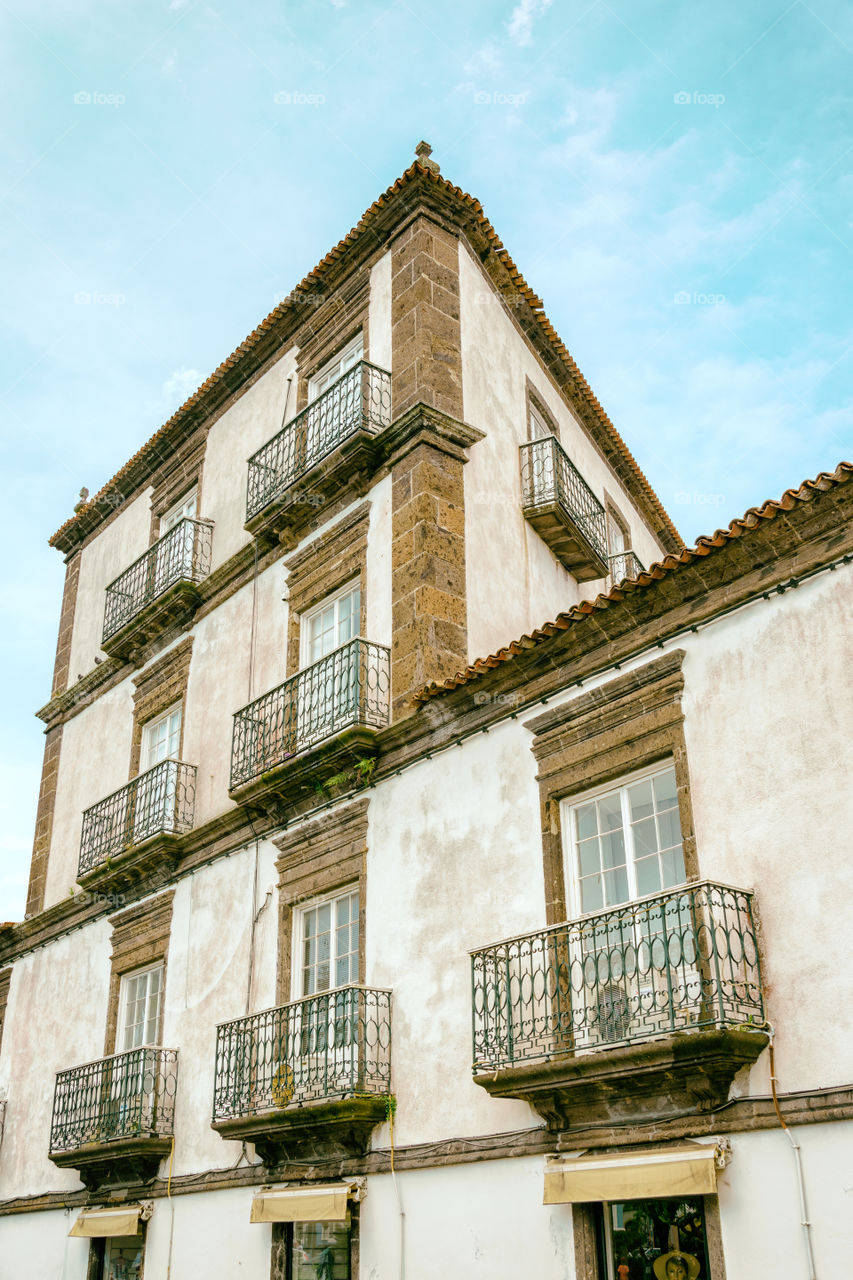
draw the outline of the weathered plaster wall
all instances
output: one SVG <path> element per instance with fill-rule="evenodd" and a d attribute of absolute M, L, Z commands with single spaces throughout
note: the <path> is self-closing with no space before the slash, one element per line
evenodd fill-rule
<path fill-rule="evenodd" d="M 405 1274 L 417 1280 L 437 1275 L 452 1280 L 507 1280 L 511 1277 L 535 1277 L 539 1280 L 568 1280 L 574 1276 L 574 1255 L 570 1206 L 543 1206 L 543 1164 L 540 1158 L 522 1158 L 398 1174 L 398 1187 L 405 1215 Z M 400 1264 L 399 1209 L 391 1177 L 370 1177 L 367 1195 L 361 1206 L 361 1278 L 382 1280 L 404 1274 Z"/>
<path fill-rule="evenodd" d="M 596 496 L 603 502 L 607 489 L 631 526 L 634 549 L 646 566 L 661 557 L 661 550 L 618 480 L 571 412 L 502 306 L 483 271 L 466 247 L 460 244 L 460 273 L 464 411 L 465 420 L 487 432 L 487 438 L 472 448 L 465 474 L 469 657 L 484 656 L 583 599 L 593 598 L 604 583 L 578 584 L 556 560 L 547 545 L 522 516 L 518 447 L 527 440 L 526 379 L 530 380 L 559 425 L 562 445 Z M 508 590 L 505 573 L 509 565 L 518 577 Z M 495 591 L 496 574 L 504 589 Z"/>
<path fill-rule="evenodd" d="M 243 527 L 246 517 L 247 459 L 282 428 L 286 400 L 288 421 L 296 414 L 296 387 L 294 379 L 287 397 L 287 378 L 295 373 L 297 349 L 291 348 L 236 400 L 211 426 L 207 440 L 202 480 L 201 515 L 215 522 L 212 550 L 212 569 L 218 567 L 252 539 Z"/>
<path fill-rule="evenodd" d="M 394 1134 L 401 1144 L 528 1127 L 540 1123 L 524 1102 L 491 1100 L 471 1079 L 471 982 L 468 949 L 540 926 L 544 918 L 544 895 L 534 769 L 519 728 L 513 724 L 467 742 L 464 748 L 441 756 L 376 789 L 369 810 L 367 894 L 367 979 L 370 984 L 393 988 L 393 1087 L 399 1102 Z M 387 1135 L 379 1131 L 375 1145 L 387 1145 Z"/>
<path fill-rule="evenodd" d="M 392 632 L 391 546 L 391 508 L 392 480 L 390 474 L 374 485 L 370 492 L 371 505 L 368 534 L 366 585 L 367 638 L 374 643 L 391 646 Z"/>
<path fill-rule="evenodd" d="M 58 1169 L 48 1158 L 55 1074 L 60 1070 L 90 1062 L 103 1055 L 109 980 L 109 925 L 103 920 L 81 932 L 77 932 L 15 962 L 3 1036 L 0 1082 L 8 1091 L 5 1130 L 0 1158 L 0 1199 L 80 1186 L 75 1171 Z M 0 1275 L 4 1276 L 5 1248 L 0 1246 Z M 8 1218 L 0 1226 L 0 1238 L 6 1234 Z M 57 1274 L 46 1269 L 39 1276 Z"/>
<path fill-rule="evenodd" d="M 144 553 L 149 544 L 150 528 L 150 488 L 137 497 L 108 524 L 81 552 L 80 572 L 70 655 L 68 687 L 76 683 L 78 675 L 84 675 L 93 668 L 95 658 L 102 655 L 101 644 L 104 616 L 106 587 Z"/>
<path fill-rule="evenodd" d="M 104 694 L 65 725 L 60 756 L 54 820 L 46 880 L 45 907 L 64 898 L 77 879 L 83 810 L 105 798 L 128 781 L 133 723 L 132 682 L 128 679 Z"/>

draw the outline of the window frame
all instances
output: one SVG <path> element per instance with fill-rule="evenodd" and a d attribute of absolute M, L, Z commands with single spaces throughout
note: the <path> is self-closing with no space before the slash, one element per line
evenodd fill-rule
<path fill-rule="evenodd" d="M 359 881 L 354 881 L 300 903 L 293 908 L 291 952 L 291 1001 L 297 1001 L 322 995 L 350 986 L 360 984 L 362 919 L 361 914 L 361 886 Z M 308 913 L 318 909 L 327 903 L 333 904 L 347 897 L 355 897 L 356 905 L 355 921 L 358 928 L 358 945 L 355 951 L 346 953 L 354 959 L 356 976 L 341 984 L 333 983 L 323 991 L 316 991 L 308 995 L 304 992 L 304 966 L 305 920 Z M 337 956 L 329 955 L 330 980 L 334 974 Z M 336 936 L 338 926 L 335 922 L 331 929 L 332 937 Z"/>
<path fill-rule="evenodd" d="M 271 1273 L 274 1280 L 293 1280 L 295 1272 L 293 1253 L 295 1230 L 299 1223 L 273 1223 L 272 1238 L 273 1264 Z M 349 1280 L 358 1275 L 358 1223 L 356 1205 L 348 1209 L 345 1225 L 347 1233 L 347 1246 L 346 1250 L 347 1270 L 345 1280 Z"/>
<path fill-rule="evenodd" d="M 683 826 L 676 763 L 673 757 L 665 758 L 561 799 L 560 804 L 560 822 L 563 850 L 563 870 L 569 919 L 575 919 L 602 914 L 645 898 L 662 895 L 690 882 L 684 845 Z M 635 848 L 627 794 L 628 788 L 638 782 L 652 779 L 665 772 L 672 772 L 675 783 L 676 801 L 674 808 L 678 816 L 684 878 L 675 884 L 644 893 L 637 893 Z M 628 880 L 629 896 L 621 903 L 604 903 L 599 907 L 585 912 L 582 907 L 575 816 L 577 809 L 590 802 L 615 793 L 620 795 L 622 826 L 626 857 L 625 867 Z"/>
<path fill-rule="evenodd" d="M 140 725 L 141 731 L 139 766 L 139 773 L 146 772 L 164 760 L 173 759 L 180 760 L 182 747 L 184 717 L 183 712 L 183 697 L 163 711 L 148 719 Z M 150 733 L 177 713 L 180 717 L 177 729 L 177 742 L 176 753 L 173 755 L 168 752 L 159 760 L 150 763 Z M 172 733 L 167 733 L 167 743 Z"/>
<path fill-rule="evenodd" d="M 169 507 L 159 519 L 159 535 L 162 537 L 178 524 L 182 518 L 198 519 L 199 503 L 199 487 L 197 483 L 183 493 L 183 497 Z M 192 513 L 186 513 L 185 509 L 192 501 L 193 508 Z"/>
<path fill-rule="evenodd" d="M 122 973 L 119 978 L 118 1008 L 117 1015 L 114 1053 L 131 1052 L 135 1049 L 151 1046 L 159 1047 L 162 1041 L 164 1013 L 165 979 L 166 964 L 164 959 L 159 959 L 150 963 Z M 156 1037 L 153 1042 L 144 1038 L 140 1044 L 129 1050 L 118 1046 L 126 1041 L 127 1027 L 129 985 L 131 981 L 157 970 L 161 973 L 158 1000 Z M 146 988 L 146 1025 L 148 1020 L 147 1005 L 151 995 Z"/>
<path fill-rule="evenodd" d="M 328 594 L 300 614 L 299 621 L 299 670 L 303 670 L 329 654 L 325 654 L 318 658 L 310 658 L 311 637 L 310 632 L 310 620 L 332 605 L 335 609 L 335 622 L 336 638 L 340 622 L 338 607 L 341 600 L 358 591 L 358 607 L 355 613 L 358 619 L 358 627 L 346 641 L 338 641 L 329 652 L 330 653 L 359 637 L 361 633 L 362 601 L 362 583 L 360 573 L 336 590 Z"/>
<path fill-rule="evenodd" d="M 313 371 L 307 381 L 307 397 L 309 405 L 313 403 L 341 377 L 356 365 L 365 359 L 364 331 L 359 330 L 338 352 Z M 354 359 L 350 358 L 357 349 L 359 355 Z M 329 377 L 333 372 L 335 376 Z"/>

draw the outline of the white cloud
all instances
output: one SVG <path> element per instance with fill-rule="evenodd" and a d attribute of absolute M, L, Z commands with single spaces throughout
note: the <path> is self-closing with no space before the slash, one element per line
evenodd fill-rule
<path fill-rule="evenodd" d="M 520 0 L 513 11 L 507 25 L 507 29 L 510 39 L 520 47 L 532 45 L 532 31 L 534 19 L 544 14 L 553 0 Z"/>
<path fill-rule="evenodd" d="M 162 385 L 162 394 L 171 412 L 181 405 L 193 392 L 197 390 L 203 380 L 203 375 L 193 368 L 179 368 L 172 373 Z"/>

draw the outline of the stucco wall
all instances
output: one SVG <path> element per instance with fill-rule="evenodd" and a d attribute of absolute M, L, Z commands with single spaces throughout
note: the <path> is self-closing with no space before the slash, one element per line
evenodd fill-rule
<path fill-rule="evenodd" d="M 83 810 L 105 798 L 128 781 L 133 721 L 132 682 L 128 679 L 104 694 L 67 723 L 64 728 L 59 764 L 55 810 L 47 872 L 45 898 L 46 907 L 67 896 L 77 879 Z"/>
<path fill-rule="evenodd" d="M 106 587 L 144 553 L 150 542 L 150 489 L 147 489 L 118 514 L 80 553 L 80 568 L 70 655 L 68 687 L 76 683 L 78 675 L 85 675 L 93 668 L 95 657 L 102 656 L 101 645 L 104 616 Z"/>
<path fill-rule="evenodd" d="M 287 420 L 295 416 L 296 400 L 295 376 L 287 396 L 287 381 L 296 369 L 296 348 L 290 348 L 214 422 L 208 433 L 202 479 L 201 516 L 215 522 L 212 550 L 212 569 L 222 564 L 251 539 L 243 527 L 246 517 L 247 459 L 276 434 L 284 424 L 283 416 L 287 399 Z"/>
<path fill-rule="evenodd" d="M 480 266 L 462 243 L 459 256 L 464 408 L 465 420 L 487 432 L 487 438 L 472 448 L 465 472 L 469 658 L 485 655 L 553 617 L 581 599 L 593 598 L 604 584 L 594 582 L 579 584 L 555 559 L 547 545 L 522 516 L 518 447 L 527 440 L 526 381 L 528 377 L 559 425 L 562 446 L 601 502 L 608 491 L 631 526 L 633 548 L 646 566 L 661 557 L 661 550 L 617 478 L 572 414 L 560 394 L 501 305 Z M 506 571 L 510 565 L 518 580 L 508 581 Z"/>

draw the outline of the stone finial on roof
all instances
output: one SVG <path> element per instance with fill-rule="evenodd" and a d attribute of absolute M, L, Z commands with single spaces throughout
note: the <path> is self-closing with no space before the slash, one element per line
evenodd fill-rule
<path fill-rule="evenodd" d="M 440 168 L 438 164 L 430 158 L 432 154 L 432 147 L 425 141 L 420 141 L 416 146 L 415 151 L 416 159 L 420 164 L 436 173 L 440 173 Z"/>

